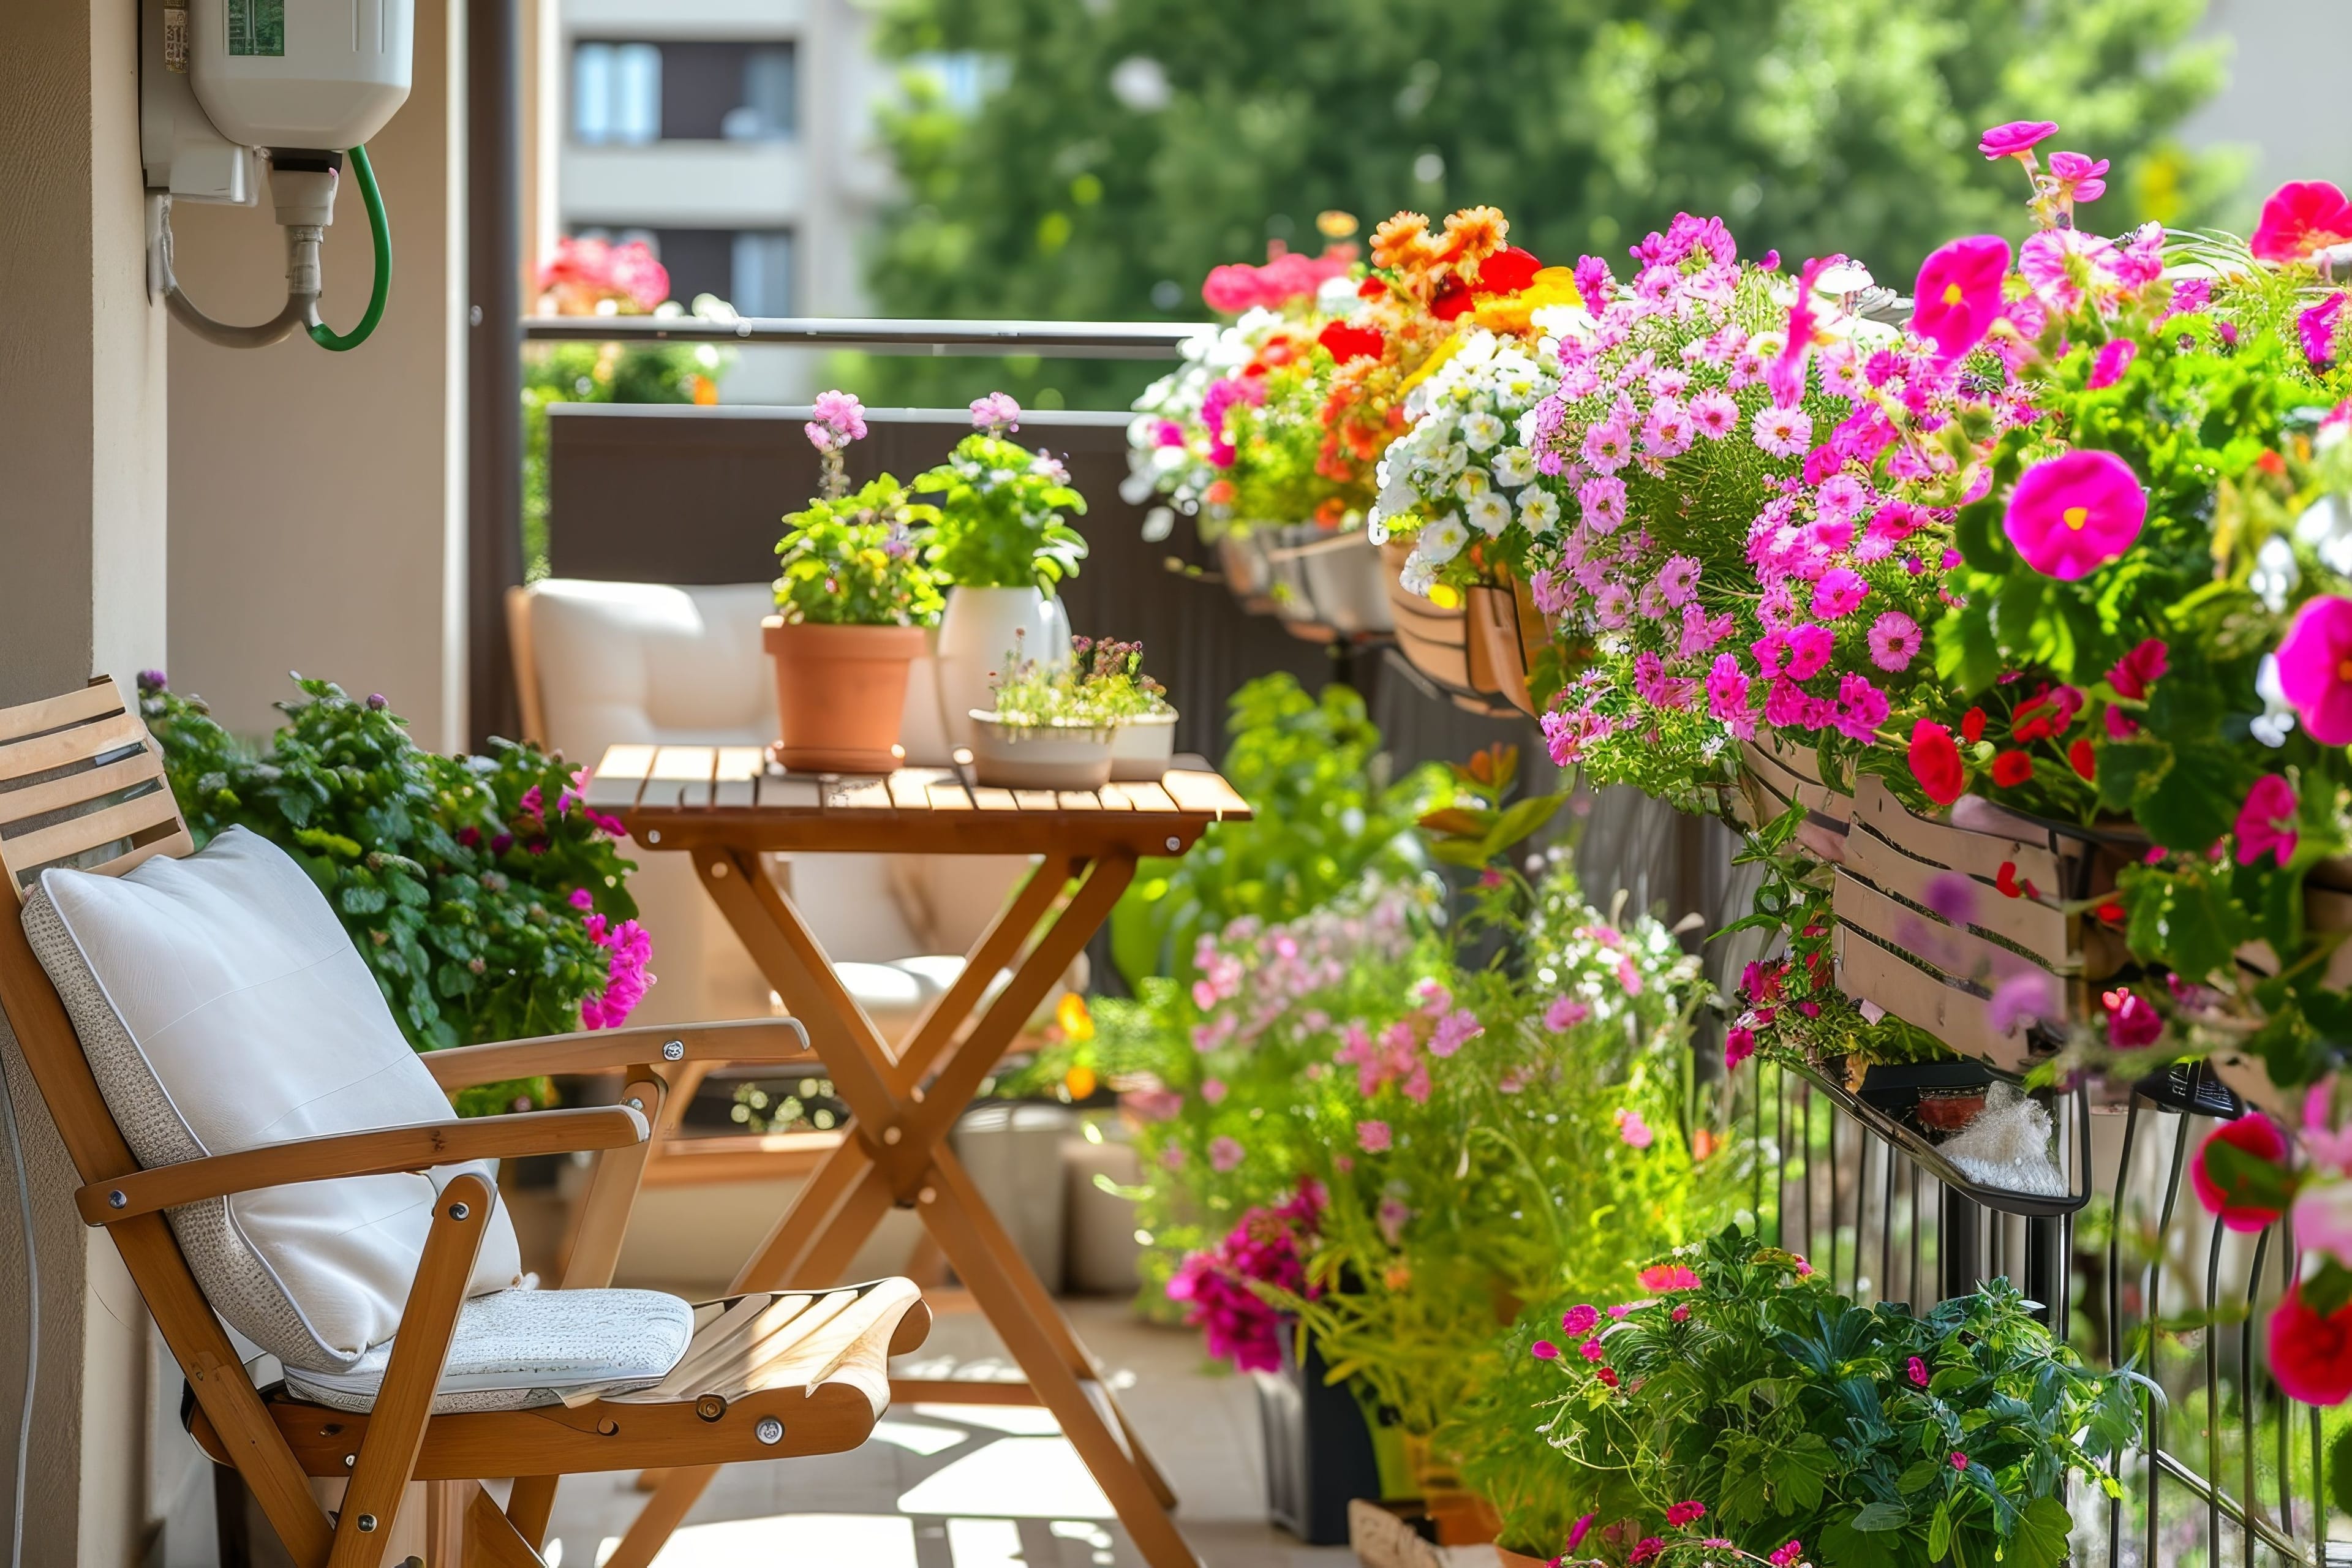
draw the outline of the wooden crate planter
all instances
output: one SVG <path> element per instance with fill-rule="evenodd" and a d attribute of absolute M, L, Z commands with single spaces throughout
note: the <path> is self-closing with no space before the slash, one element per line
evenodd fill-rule
<path fill-rule="evenodd" d="M 1398 577 L 1412 550 L 1409 542 L 1393 539 L 1381 546 L 1383 575 L 1398 648 L 1413 669 L 1467 710 L 1501 718 L 1520 712 L 1504 697 L 1501 684 L 1493 668 L 1486 639 L 1473 635 L 1467 605 L 1447 607 L 1404 589 Z"/>
<path fill-rule="evenodd" d="M 1738 790 L 1731 803 L 1735 818 L 1741 826 L 1754 829 L 1782 816 L 1794 805 L 1802 805 L 1807 815 L 1797 834 L 1800 844 L 1820 858 L 1835 864 L 1843 859 L 1855 798 L 1825 779 L 1815 749 L 1782 740 L 1768 732 L 1740 745 L 1741 773 Z"/>
<path fill-rule="evenodd" d="M 2010 1036 L 1994 1029 L 1988 1013 L 1993 988 L 2023 968 L 2037 968 L 2048 976 L 2059 1016 L 2042 1020 L 2051 1036 L 2095 1016 L 2096 990 L 2129 963 L 2120 937 L 2088 917 L 2059 907 L 2113 891 L 2116 872 L 2137 851 L 2130 843 L 2011 816 L 2008 831 L 1980 831 L 1916 816 L 1874 776 L 1858 781 L 1852 821 L 1835 880 L 1833 950 L 1843 991 L 1940 1038 L 1952 1050 L 2011 1074 L 2022 1072 L 2047 1049 L 2030 1031 Z M 1957 872 L 1973 887 L 1973 919 L 1959 926 L 1933 911 L 1930 888 L 1940 878 Z M 2020 894 L 2011 898 L 1998 889 L 2005 865 Z"/>

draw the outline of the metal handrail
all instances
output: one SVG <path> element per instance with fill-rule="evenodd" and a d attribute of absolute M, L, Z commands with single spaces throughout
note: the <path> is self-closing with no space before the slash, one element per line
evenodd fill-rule
<path fill-rule="evenodd" d="M 1105 359 L 1172 359 L 1191 338 L 1217 330 L 1213 323 L 750 317 L 729 321 L 687 316 L 529 316 L 520 322 L 522 338 L 530 342 L 704 342 L 866 350 L 888 354 L 960 357 L 1029 354 L 1044 357 Z"/>

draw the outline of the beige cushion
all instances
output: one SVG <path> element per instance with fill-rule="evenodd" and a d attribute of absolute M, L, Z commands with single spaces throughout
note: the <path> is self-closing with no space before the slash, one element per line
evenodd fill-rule
<path fill-rule="evenodd" d="M 446 1098 L 397 1028 L 382 994 L 318 887 L 283 850 L 250 831 L 232 827 L 189 858 L 153 858 L 121 878 L 53 868 L 26 899 L 23 920 L 33 947 L 63 998 L 105 1100 L 137 1159 L 150 1167 L 323 1135 L 456 1120 Z M 441 1187 L 463 1172 L 494 1173 L 477 1163 L 271 1188 L 175 1208 L 167 1216 L 209 1301 L 225 1320 L 292 1370 L 342 1373 L 396 1331 Z M 469 1291 L 493 1291 L 517 1283 L 520 1265 L 511 1221 L 499 1203 L 487 1226 Z"/>

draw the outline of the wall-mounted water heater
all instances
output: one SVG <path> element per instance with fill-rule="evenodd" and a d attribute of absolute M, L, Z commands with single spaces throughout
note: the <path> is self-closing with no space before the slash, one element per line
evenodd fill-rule
<path fill-rule="evenodd" d="M 392 267 L 388 225 L 364 144 L 404 102 L 411 86 L 415 0 L 141 0 L 141 141 L 150 213 L 151 285 L 164 296 L 174 317 L 208 341 L 236 347 L 265 347 L 302 328 L 325 348 L 348 350 L 365 339 L 382 318 Z M 254 327 L 213 321 L 186 299 L 173 275 L 169 210 L 173 200 L 256 205 L 266 170 L 277 221 L 287 231 L 288 301 L 276 319 Z M 369 306 L 352 332 L 338 335 L 320 320 L 321 246 L 346 156 L 361 188 L 375 245 L 375 278 Z"/>

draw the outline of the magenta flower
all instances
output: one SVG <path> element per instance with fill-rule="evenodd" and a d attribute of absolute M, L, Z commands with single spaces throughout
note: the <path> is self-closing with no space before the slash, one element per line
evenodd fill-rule
<path fill-rule="evenodd" d="M 1969 1467 L 1969 1462 L 1965 1454 L 1955 1450 L 1950 1456 L 1950 1463 L 1955 1470 L 1964 1472 Z"/>
<path fill-rule="evenodd" d="M 2040 142 L 2054 133 L 2058 128 L 2056 122 L 2019 121 L 1992 127 L 1982 132 L 1979 146 L 1979 153 L 1990 161 L 2008 157 L 2022 157 Z"/>
<path fill-rule="evenodd" d="M 1580 1338 L 1590 1335 L 1600 1321 L 1600 1315 L 1597 1310 L 1590 1304 L 1580 1304 L 1563 1315 L 1560 1327 L 1563 1332 Z"/>
<path fill-rule="evenodd" d="M 1801 268 L 1795 299 L 1790 307 L 1786 326 L 1787 340 L 1772 363 L 1766 369 L 1765 379 L 1776 408 L 1791 409 L 1801 402 L 1804 389 L 1808 359 L 1812 349 L 1817 322 L 1813 299 L 1815 281 L 1825 269 L 1845 263 L 1843 255 L 1809 259 Z"/>
<path fill-rule="evenodd" d="M 2109 1045 L 2117 1049 L 2137 1049 L 2151 1044 L 2161 1037 L 2164 1026 L 2162 1016 L 2146 998 L 2126 987 L 2102 993 L 2101 1001 L 2107 1016 Z"/>
<path fill-rule="evenodd" d="M 2008 241 L 1996 236 L 1975 236 L 1953 240 L 1931 253 L 1922 267 L 1916 285 L 1913 326 L 1919 335 L 1937 342 L 1942 362 L 1957 360 L 1979 344 L 2002 312 L 2002 283 L 2012 256 Z"/>
<path fill-rule="evenodd" d="M 1749 678 L 1742 669 L 1736 656 L 1728 652 L 1717 655 L 1706 681 L 1711 716 L 1730 725 L 1743 739 L 1752 736 L 1754 728 Z"/>
<path fill-rule="evenodd" d="M 2284 869 L 2294 855 L 2299 837 L 2296 830 L 2297 803 L 2294 788 L 2283 775 L 2267 773 L 2255 783 L 2237 816 L 2234 829 L 2237 864 L 2252 866 L 2265 853 L 2272 853 L 2278 867 Z"/>
<path fill-rule="evenodd" d="M 2351 297 L 2339 289 L 2320 303 L 2300 312 L 2297 317 L 2297 330 L 2300 342 L 2307 359 L 2314 368 L 2326 368 L 2336 358 L 2334 343 L 2337 322 Z"/>
<path fill-rule="evenodd" d="M 1842 618 L 1859 607 L 1869 592 L 1867 584 L 1859 574 L 1846 567 L 1834 567 L 1823 574 L 1816 584 L 1811 601 L 1811 613 L 1823 620 Z"/>
<path fill-rule="evenodd" d="M 1916 1356 L 1908 1358 L 1906 1372 L 1911 1381 L 1916 1385 L 1923 1388 L 1928 1386 L 1930 1380 L 1929 1373 L 1922 1358 Z"/>
<path fill-rule="evenodd" d="M 1538 1339 L 1530 1346 L 1530 1353 L 1534 1358 L 1541 1360 L 1557 1360 L 1561 1353 L 1559 1346 L 1549 1340 Z"/>
<path fill-rule="evenodd" d="M 2285 183 L 2265 202 L 2249 247 L 2256 259 L 2276 264 L 2301 262 L 2317 250 L 2352 240 L 2352 203 L 2336 184 L 2325 181 Z"/>
<path fill-rule="evenodd" d="M 992 392 L 971 402 L 970 412 L 973 427 L 998 436 L 1019 428 L 1018 421 L 1022 411 L 1017 402 L 1007 393 Z"/>
<path fill-rule="evenodd" d="M 1599 534 L 1612 534 L 1625 519 L 1626 489 L 1624 482 L 1612 477 L 1601 477 L 1588 480 L 1579 488 L 1578 496 L 1584 521 Z"/>
<path fill-rule="evenodd" d="M 1579 1518 L 1570 1529 L 1563 1548 L 1564 1552 L 1572 1552 L 1578 1548 L 1591 1529 L 1597 1516 L 1593 1513 L 1586 1513 Z"/>
<path fill-rule="evenodd" d="M 2352 742 L 2352 599 L 2325 595 L 2308 601 L 2298 612 L 2277 652 L 2278 672 L 2282 692 L 2315 741 L 2329 747 Z"/>
<path fill-rule="evenodd" d="M 1869 654 L 1873 663 L 1883 671 L 1898 672 L 1908 668 L 1923 646 L 1923 633 L 1915 619 L 1903 611 L 1886 611 L 1874 621 L 1867 636 Z"/>
<path fill-rule="evenodd" d="M 1671 1527 L 1680 1529 L 1696 1522 L 1706 1516 L 1707 1510 L 1704 1503 L 1695 1500 L 1687 1500 L 1670 1505 L 1664 1517 Z"/>
<path fill-rule="evenodd" d="M 2049 171 L 2058 181 L 2063 194 L 2073 201 L 2087 203 L 2097 200 L 2105 190 L 2105 177 L 2110 168 L 2109 160 L 2092 158 L 2077 153 L 2060 151 L 2050 155 Z"/>
<path fill-rule="evenodd" d="M 2028 564 L 2043 574 L 2065 581 L 2077 580 L 2121 557 L 2138 537 L 2147 518 L 2147 493 L 2126 463 L 2111 452 L 2079 448 L 2036 463 L 2021 476 L 2011 494 L 2004 519 L 2004 531 Z"/>
<path fill-rule="evenodd" d="M 2147 638 L 2134 647 L 2108 672 L 2109 682 L 2119 696 L 2135 700 L 2145 700 L 2153 683 L 2166 673 L 2168 661 L 2168 647 L 2162 639 Z"/>
<path fill-rule="evenodd" d="M 1636 1542 L 1627 1556 L 1628 1568 L 1640 1568 L 1659 1557 L 1664 1550 L 1666 1542 L 1661 1538 L 1650 1535 Z"/>
<path fill-rule="evenodd" d="M 1803 1560 L 1804 1554 L 1801 1540 L 1792 1539 L 1769 1555 L 1768 1561 L 1772 1568 L 1794 1568 Z"/>
<path fill-rule="evenodd" d="M 1360 1121 L 1355 1125 L 1360 1149 L 1368 1153 L 1386 1152 L 1391 1148 L 1391 1130 L 1385 1121 L 1372 1120 Z"/>
<path fill-rule="evenodd" d="M 2136 357 L 2139 346 L 2133 339 L 2118 338 L 2105 344 L 2096 354 L 2086 384 L 2089 389 L 2097 390 L 2111 386 L 2120 380 Z"/>
<path fill-rule="evenodd" d="M 1562 1032 L 1586 1020 L 1591 1014 L 1588 1004 L 1573 996 L 1562 995 L 1553 999 L 1547 1008 L 1543 1017 L 1544 1026 L 1555 1033 Z"/>
<path fill-rule="evenodd" d="M 1699 1289 L 1701 1281 L 1694 1270 L 1686 1266 L 1678 1264 L 1650 1265 L 1640 1271 L 1638 1278 L 1643 1289 L 1654 1293 Z"/>
<path fill-rule="evenodd" d="M 1827 667 L 1834 650 L 1834 637 L 1828 627 L 1811 623 L 1790 627 L 1786 635 L 1788 658 L 1784 672 L 1790 680 L 1807 680 Z"/>
<path fill-rule="evenodd" d="M 1449 1058 L 1457 1052 L 1464 1044 L 1484 1033 L 1484 1027 L 1468 1009 L 1456 1009 L 1440 1020 L 1433 1035 L 1429 1047 L 1432 1054 L 1442 1058 Z"/>
<path fill-rule="evenodd" d="M 1734 1070 L 1753 1054 L 1755 1047 L 1754 1030 L 1745 1026 L 1734 1026 L 1727 1032 L 1724 1058 L 1726 1072 Z"/>
<path fill-rule="evenodd" d="M 1604 1359 L 1605 1352 L 1598 1339 L 1588 1339 L 1579 1346 L 1579 1354 L 1589 1363 L 1599 1363 Z"/>
<path fill-rule="evenodd" d="M 1694 396 L 1688 406 L 1689 418 L 1699 434 L 1710 439 L 1721 439 L 1732 434 L 1738 426 L 1738 412 L 1736 401 L 1724 390 L 1709 390 Z"/>
<path fill-rule="evenodd" d="M 2077 229 L 2043 229 L 2028 237 L 2019 253 L 2018 268 L 2042 303 L 2063 311 L 2078 308 L 2091 292 L 2106 290 L 2119 280 L 2124 257 L 2112 241 Z"/>
<path fill-rule="evenodd" d="M 1752 439 L 1757 447 L 1769 455 L 1785 458 L 1803 457 L 1809 446 L 1812 428 L 1811 417 L 1801 408 L 1774 406 L 1759 410 L 1752 417 Z"/>

